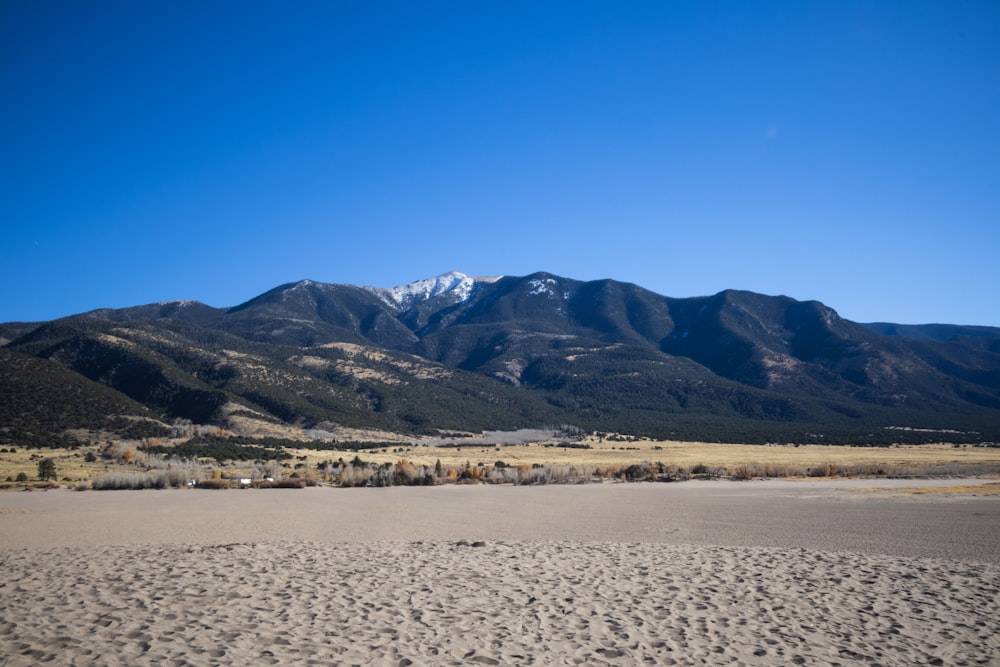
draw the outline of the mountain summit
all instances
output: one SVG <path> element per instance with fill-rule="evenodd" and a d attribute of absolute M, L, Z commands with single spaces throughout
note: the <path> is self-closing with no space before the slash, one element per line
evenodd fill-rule
<path fill-rule="evenodd" d="M 464 301 L 470 297 L 477 283 L 485 283 L 494 282 L 500 278 L 474 278 L 458 271 L 452 271 L 435 277 L 419 280 L 408 284 L 390 288 L 367 287 L 363 288 L 378 296 L 383 302 L 401 312 L 408 310 L 423 302 L 445 295 L 450 302 L 457 303 Z"/>
<path fill-rule="evenodd" d="M 31 438 L 100 438 L 102 433 L 136 432 L 137 424 L 183 420 L 222 426 L 239 433 L 266 433 L 278 428 L 333 430 L 349 427 L 418 434 L 452 430 L 476 431 L 558 424 L 664 438 L 744 442 L 888 443 L 892 442 L 1000 440 L 1000 329 L 990 327 L 867 325 L 845 320 L 823 303 L 731 290 L 707 297 L 673 298 L 615 280 L 580 281 L 547 273 L 484 279 L 454 272 L 389 289 L 305 281 L 285 284 L 228 309 L 179 302 L 94 311 L 38 325 L 0 324 L 0 442 Z M 98 406 L 88 410 L 66 410 L 71 405 Z"/>

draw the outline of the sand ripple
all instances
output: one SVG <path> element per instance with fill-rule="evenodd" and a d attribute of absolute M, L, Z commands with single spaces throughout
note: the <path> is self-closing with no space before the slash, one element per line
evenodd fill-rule
<path fill-rule="evenodd" d="M 66 665 L 351 664 L 655 664 L 659 665 L 898 664 L 995 665 L 1000 648 L 997 596 L 1000 591 L 1000 565 L 808 550 L 596 542 L 401 542 L 346 543 L 297 541 L 223 544 L 82 547 L 0 550 L 0 665 L 62 664 Z"/>

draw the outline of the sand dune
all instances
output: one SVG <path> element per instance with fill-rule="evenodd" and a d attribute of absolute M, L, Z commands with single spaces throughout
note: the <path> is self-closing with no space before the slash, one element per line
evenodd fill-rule
<path fill-rule="evenodd" d="M 769 483 L 760 485 L 609 485 L 589 487 L 265 491 L 61 492 L 0 494 L 0 665 L 271 664 L 633 664 L 996 665 L 1000 650 L 997 596 L 1000 592 L 1000 502 L 995 498 L 873 499 L 826 484 Z"/>

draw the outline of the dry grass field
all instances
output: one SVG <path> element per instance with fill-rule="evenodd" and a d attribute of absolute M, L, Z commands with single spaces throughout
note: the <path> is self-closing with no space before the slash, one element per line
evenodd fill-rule
<path fill-rule="evenodd" d="M 1000 449 L 965 446 L 957 447 L 949 444 L 905 445 L 881 448 L 811 445 L 753 445 L 639 440 L 632 442 L 601 441 L 591 438 L 580 442 L 591 449 L 564 448 L 537 444 L 493 446 L 433 447 L 402 445 L 381 450 L 360 452 L 343 452 L 292 450 L 297 456 L 305 456 L 311 467 L 325 460 L 352 459 L 357 453 L 364 460 L 379 463 L 393 463 L 404 458 L 418 465 L 434 465 L 438 459 L 445 466 L 461 466 L 465 463 L 491 465 L 498 461 L 513 465 L 581 465 L 612 468 L 645 462 L 657 462 L 687 468 L 699 465 L 730 470 L 748 464 L 809 468 L 830 464 L 841 467 L 884 464 L 895 469 L 922 471 L 929 468 L 941 468 L 943 472 L 953 468 L 1000 468 Z"/>
<path fill-rule="evenodd" d="M 85 458 L 85 450 L 72 450 L 63 448 L 43 449 L 36 449 L 20 447 L 13 452 L 5 452 L 0 447 L 0 486 L 17 479 L 18 475 L 23 473 L 33 482 L 38 482 L 38 461 L 49 457 L 55 461 L 58 481 L 64 484 L 91 479 L 105 470 L 105 465 L 98 463 L 86 463 Z"/>
<path fill-rule="evenodd" d="M 762 477 L 836 476 L 840 474 L 939 475 L 979 475 L 1000 473 L 1000 449 L 942 444 L 914 446 L 904 445 L 883 448 L 807 445 L 747 445 L 690 442 L 610 441 L 593 438 L 576 443 L 576 448 L 537 444 L 489 446 L 436 447 L 406 444 L 367 451 L 320 451 L 305 449 L 289 449 L 295 457 L 287 462 L 286 474 L 295 473 L 304 477 L 321 477 L 316 470 L 323 462 L 351 461 L 356 456 L 372 464 L 394 464 L 404 459 L 417 466 L 433 467 L 439 460 L 443 468 L 461 469 L 467 465 L 491 469 L 499 460 L 510 466 L 530 467 L 547 466 L 573 466 L 583 469 L 611 471 L 635 464 L 654 463 L 689 470 L 700 467 L 716 474 L 745 478 Z M 92 482 L 97 475 L 130 468 L 121 464 L 87 460 L 88 449 L 31 449 L 21 447 L 12 452 L 0 450 L 0 487 L 16 485 L 17 476 L 22 473 L 33 483 L 38 482 L 38 461 L 51 457 L 56 465 L 58 483 L 69 486 Z M 224 467 L 231 476 L 238 476 L 242 466 L 205 465 L 206 476 Z"/>

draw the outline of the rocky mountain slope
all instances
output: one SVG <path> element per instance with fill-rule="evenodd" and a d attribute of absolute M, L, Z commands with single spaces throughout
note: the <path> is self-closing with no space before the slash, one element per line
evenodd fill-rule
<path fill-rule="evenodd" d="M 258 434 L 292 428 L 327 434 L 345 426 L 415 434 L 563 424 L 658 437 L 757 442 L 768 441 L 882 443 L 895 441 L 1000 439 L 1000 328 L 941 325 L 912 326 L 850 323 L 822 303 L 736 291 L 695 298 L 671 298 L 616 280 L 582 282 L 549 274 L 481 279 L 454 272 L 390 290 L 306 281 L 284 284 L 228 310 L 184 301 L 80 314 L 47 323 L 1 325 L 3 386 L 0 438 L 13 442 L 24 437 L 82 438 L 184 420 Z M 86 401 L 99 415 L 77 423 L 56 408 L 72 401 Z M 26 394 L 39 406 L 27 422 L 20 416 Z"/>

